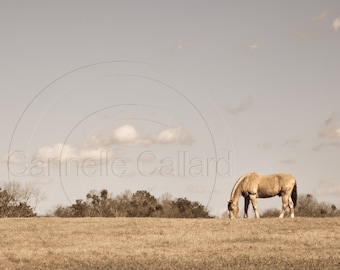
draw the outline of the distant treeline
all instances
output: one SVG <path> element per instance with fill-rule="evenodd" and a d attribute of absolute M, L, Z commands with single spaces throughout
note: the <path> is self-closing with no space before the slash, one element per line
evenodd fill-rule
<path fill-rule="evenodd" d="M 203 205 L 198 202 L 193 202 L 185 198 L 180 198 L 172 200 L 169 195 L 164 195 L 161 199 L 157 199 L 147 191 L 144 190 L 133 193 L 127 191 L 115 197 L 109 195 L 107 190 L 105 189 L 99 192 L 92 191 L 86 195 L 86 200 L 78 199 L 70 206 L 65 207 L 61 206 L 57 207 L 53 214 L 58 217 L 154 217 L 177 218 L 210 218 L 209 213 Z"/>
<path fill-rule="evenodd" d="M 172 199 L 170 194 L 166 194 L 157 199 L 147 191 L 141 190 L 134 193 L 128 191 L 116 196 L 110 195 L 106 189 L 99 191 L 91 191 L 87 194 L 85 199 L 78 199 L 70 206 L 57 206 L 50 215 L 61 217 L 154 217 L 177 218 L 212 218 L 205 206 L 196 201 L 191 201 L 186 198 L 182 198 Z M 0 189 L 0 217 L 32 217 L 36 216 L 35 210 L 37 206 L 44 198 L 39 189 L 31 185 L 22 185 L 16 182 L 9 182 Z M 323 202 L 319 202 L 310 194 L 303 194 L 298 196 L 298 204 L 295 211 L 297 217 L 329 217 L 340 216 L 340 210 L 333 204 Z M 272 208 L 265 211 L 260 217 L 278 217 L 281 210 Z M 222 216 L 227 217 L 227 211 Z"/>
<path fill-rule="evenodd" d="M 6 190 L 1 190 L 1 187 L 0 189 L 0 218 L 3 217 L 31 217 L 36 216 L 36 214 L 30 205 L 27 204 L 27 202 L 23 202 L 19 200 L 12 196 L 12 194 Z"/>
<path fill-rule="evenodd" d="M 303 194 L 298 196 L 298 201 L 297 206 L 295 210 L 296 216 L 301 217 L 329 217 L 340 216 L 340 210 L 333 204 L 328 203 L 324 202 L 319 202 L 310 194 Z M 281 211 L 273 208 L 274 209 L 269 209 L 264 212 L 260 217 L 278 217 Z M 288 211 L 286 214 L 288 215 Z"/>
<path fill-rule="evenodd" d="M 22 185 L 16 182 L 9 182 L 5 184 L 0 189 L 0 217 L 32 217 L 36 216 L 35 209 L 36 205 L 44 198 L 41 195 L 39 190 L 35 188 L 31 185 Z"/>

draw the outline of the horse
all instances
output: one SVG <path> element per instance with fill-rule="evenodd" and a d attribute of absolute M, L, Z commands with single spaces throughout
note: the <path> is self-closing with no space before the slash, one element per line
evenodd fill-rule
<path fill-rule="evenodd" d="M 278 218 L 283 218 L 286 208 L 289 207 L 290 211 L 290 217 L 294 219 L 294 209 L 297 204 L 297 188 L 296 179 L 292 175 L 281 173 L 261 176 L 255 172 L 251 172 L 239 178 L 236 182 L 232 190 L 230 198 L 228 202 L 229 218 L 236 218 L 239 210 L 238 205 L 238 201 L 241 195 L 245 198 L 244 211 L 244 218 L 248 218 L 248 209 L 250 201 L 251 201 L 255 214 L 256 219 L 260 217 L 258 212 L 256 198 L 267 198 L 277 196 L 282 196 L 282 210 Z"/>

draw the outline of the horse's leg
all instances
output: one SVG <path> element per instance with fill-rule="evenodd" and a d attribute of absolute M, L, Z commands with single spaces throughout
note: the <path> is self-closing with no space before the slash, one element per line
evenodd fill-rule
<path fill-rule="evenodd" d="M 279 218 L 283 218 L 285 213 L 285 209 L 288 207 L 289 203 L 289 196 L 285 194 L 283 194 L 282 197 L 282 210 L 279 216 Z"/>
<path fill-rule="evenodd" d="M 255 214 L 256 219 L 257 218 L 260 218 L 257 207 L 256 194 L 253 194 L 249 195 L 249 197 L 251 201 Z"/>
<path fill-rule="evenodd" d="M 248 209 L 250 201 L 249 197 L 247 196 L 243 198 L 245 199 L 244 209 L 244 218 L 247 218 L 248 216 Z"/>
<path fill-rule="evenodd" d="M 291 198 L 292 197 L 289 197 L 289 201 L 290 215 L 291 218 L 294 218 L 294 204 Z"/>

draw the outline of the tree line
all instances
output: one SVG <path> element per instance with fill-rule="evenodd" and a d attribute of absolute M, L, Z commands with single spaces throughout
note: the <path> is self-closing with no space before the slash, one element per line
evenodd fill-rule
<path fill-rule="evenodd" d="M 110 194 L 104 189 L 100 191 L 91 191 L 87 194 L 85 199 L 77 199 L 71 206 L 58 206 L 53 210 L 52 215 L 58 217 L 153 217 L 176 218 L 211 218 L 212 216 L 204 205 L 196 201 L 191 201 L 186 198 L 180 198 L 172 199 L 170 194 L 165 194 L 160 198 L 157 199 L 147 191 L 143 190 L 136 191 L 135 193 L 128 191 L 116 196 Z M 0 190 L 0 217 L 33 217 L 37 215 L 35 211 L 38 204 L 45 198 L 38 189 L 31 185 L 22 185 L 16 182 L 7 182 Z M 340 210 L 333 204 L 323 202 L 319 202 L 310 194 L 301 194 L 298 199 L 298 204 L 295 211 L 297 217 L 329 217 L 340 216 Z M 272 217 L 278 217 L 280 213 L 280 209 L 271 208 L 264 211 L 261 217 L 265 218 Z"/>
<path fill-rule="evenodd" d="M 157 199 L 147 191 L 143 190 L 139 190 L 134 193 L 127 191 L 115 197 L 109 195 L 107 190 L 103 188 L 100 192 L 96 191 L 92 191 L 87 194 L 85 200 L 77 199 L 73 205 L 65 207 L 61 206 L 57 207 L 54 212 L 54 216 L 61 217 L 154 217 L 177 218 L 209 218 L 211 217 L 205 206 L 198 202 L 193 202 L 185 198 L 178 198 L 173 200 L 169 194 L 164 195 L 159 199 Z"/>
<path fill-rule="evenodd" d="M 295 215 L 299 217 L 329 217 L 340 216 L 340 210 L 333 204 L 328 203 L 324 202 L 318 202 L 314 196 L 310 194 L 301 194 L 298 198 L 298 202 L 297 206 L 295 210 Z M 281 211 L 282 210 L 272 208 L 265 211 L 261 216 L 265 218 L 268 217 L 278 217 Z M 286 212 L 286 216 L 290 213 Z"/>
<path fill-rule="evenodd" d="M 0 217 L 32 217 L 36 216 L 35 208 L 44 198 L 40 191 L 32 185 L 28 184 L 22 185 L 16 182 L 8 182 L 3 185 L 3 188 L 0 188 Z"/>

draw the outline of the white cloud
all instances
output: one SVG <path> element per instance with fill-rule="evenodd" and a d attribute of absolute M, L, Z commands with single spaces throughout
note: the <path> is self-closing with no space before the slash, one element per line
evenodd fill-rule
<path fill-rule="evenodd" d="M 145 145 L 153 143 L 158 143 L 167 144 L 174 143 L 189 144 L 193 141 L 190 136 L 184 133 L 182 124 L 175 127 L 168 127 L 162 130 L 158 133 L 149 135 L 150 136 L 144 135 L 144 136 L 139 133 L 134 126 L 130 125 L 123 125 L 108 132 L 104 132 L 97 135 L 93 136 L 84 143 L 85 148 L 98 147 L 104 147 L 112 145 Z"/>
<path fill-rule="evenodd" d="M 152 140 L 155 142 L 166 144 L 174 143 L 189 144 L 193 141 L 192 140 L 188 135 L 183 133 L 183 129 L 182 125 L 180 125 L 176 127 L 170 127 L 163 130 L 156 135 L 152 136 Z"/>
<path fill-rule="evenodd" d="M 69 145 L 65 145 L 61 143 L 56 143 L 53 147 L 47 146 L 39 148 L 35 154 L 34 153 L 34 158 L 38 160 L 45 161 L 54 161 L 52 160 L 64 162 L 69 159 L 77 159 L 78 157 L 77 152 L 76 154 L 76 149 L 72 147 Z"/>
<path fill-rule="evenodd" d="M 24 165 L 26 161 L 26 154 L 22 153 L 24 152 L 17 151 L 13 151 L 8 155 L 6 155 L 1 158 L 1 162 L 7 163 L 8 161 L 10 164 L 17 165 Z"/>
<path fill-rule="evenodd" d="M 324 138 L 329 138 L 333 139 L 340 138 L 340 126 L 332 126 L 330 127 L 326 127 L 319 132 L 319 137 Z"/>
<path fill-rule="evenodd" d="M 99 148 L 95 149 L 81 149 L 78 153 L 78 160 L 84 160 L 88 159 L 98 161 L 104 161 L 105 159 L 114 157 L 116 154 L 113 150 L 109 150 L 104 148 Z"/>
<path fill-rule="evenodd" d="M 115 131 L 114 129 L 113 137 L 116 142 L 120 144 L 133 144 L 138 143 L 138 142 L 140 138 L 136 128 L 131 125 L 124 125 L 120 127 L 118 127 Z"/>
<path fill-rule="evenodd" d="M 86 140 L 84 144 L 85 148 L 101 147 L 105 147 L 107 146 L 120 144 L 121 145 L 128 145 L 147 144 L 148 142 L 147 140 L 143 140 L 139 134 L 134 126 L 127 124 L 128 125 L 123 125 L 119 127 L 107 132 L 103 132 L 93 136 Z"/>
<path fill-rule="evenodd" d="M 114 151 L 102 148 L 90 149 L 83 148 L 79 149 L 73 147 L 69 145 L 65 145 L 61 143 L 57 143 L 52 147 L 46 146 L 39 148 L 33 156 L 34 159 L 42 162 L 46 164 L 56 164 L 61 161 L 62 163 L 67 162 L 71 160 L 83 161 L 89 159 L 96 161 L 106 160 L 104 158 L 110 158 L 115 155 Z"/>
<path fill-rule="evenodd" d="M 333 21 L 332 26 L 334 30 L 338 30 L 340 27 L 340 17 L 337 18 Z"/>
<path fill-rule="evenodd" d="M 116 151 L 112 149 L 116 145 L 131 146 L 151 144 L 172 144 L 176 143 L 185 144 L 189 144 L 192 142 L 192 138 L 183 131 L 183 126 L 179 125 L 176 127 L 168 127 L 157 133 L 142 137 L 135 127 L 131 125 L 123 125 L 108 132 L 103 132 L 91 137 L 80 147 L 74 147 L 68 144 L 57 143 L 52 146 L 43 146 L 38 149 L 31 158 L 38 162 L 46 164 L 56 165 L 72 161 L 83 161 L 90 160 L 102 162 L 117 155 Z M 28 157 L 19 152 L 13 152 L 9 157 L 9 162 L 12 164 L 22 165 L 26 162 Z M 0 160 L 7 163 L 8 158 L 7 156 Z"/>
<path fill-rule="evenodd" d="M 253 106 L 254 102 L 254 98 L 252 96 L 248 96 L 243 99 L 242 99 L 238 105 L 234 107 L 227 107 L 226 109 L 229 114 L 237 114 L 241 112 L 245 111 L 249 109 Z"/>

